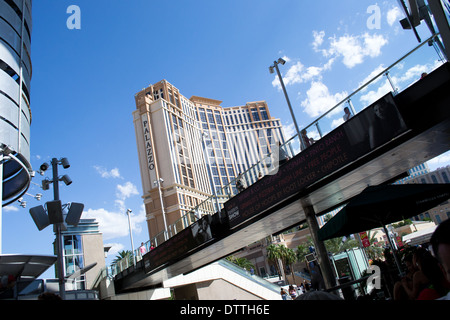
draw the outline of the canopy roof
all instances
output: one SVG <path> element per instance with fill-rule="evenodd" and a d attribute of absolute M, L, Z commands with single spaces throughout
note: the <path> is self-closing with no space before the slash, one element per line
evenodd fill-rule
<path fill-rule="evenodd" d="M 322 227 L 318 233 L 319 239 L 323 241 L 329 239 L 369 230 L 412 217 L 432 208 L 450 198 L 450 184 L 406 184 L 404 185 L 391 185 L 371 186 L 366 188 L 358 195 L 351 199 L 349 203 Z"/>
<path fill-rule="evenodd" d="M 32 255 L 24 255 L 9 254 L 5 255 L 0 255 L 0 277 L 5 276 L 14 276 L 15 279 L 22 278 L 37 278 L 49 268 L 56 262 L 57 258 L 56 256 Z"/>

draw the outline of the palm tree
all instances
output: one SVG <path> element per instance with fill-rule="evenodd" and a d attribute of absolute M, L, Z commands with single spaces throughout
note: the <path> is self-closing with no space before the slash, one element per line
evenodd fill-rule
<path fill-rule="evenodd" d="M 279 276 L 279 280 L 281 280 L 281 272 L 278 261 L 281 259 L 281 254 L 280 247 L 274 244 L 270 244 L 270 245 L 266 247 L 267 252 L 268 260 L 274 263 L 276 267 Z"/>
<path fill-rule="evenodd" d="M 249 270 L 254 269 L 254 265 L 247 259 L 246 258 L 242 258 L 231 256 L 230 256 L 225 259 L 240 267 L 244 269 Z"/>
<path fill-rule="evenodd" d="M 130 250 L 123 250 L 117 253 L 119 254 L 115 256 L 117 257 L 111 262 L 114 264 L 115 264 L 121 260 L 125 258 L 131 257 L 132 253 Z"/>
<path fill-rule="evenodd" d="M 313 242 L 311 237 L 308 237 L 308 241 L 297 246 L 297 252 L 296 250 L 297 260 L 300 262 L 305 262 L 305 256 L 309 254 L 310 254 L 310 252 L 309 247 L 313 246 Z"/>
<path fill-rule="evenodd" d="M 327 250 L 328 251 L 335 254 L 335 253 L 339 253 L 344 251 L 348 249 L 354 248 L 359 246 L 357 241 L 354 239 L 349 239 L 344 242 L 342 237 L 338 237 L 331 239 L 327 240 L 324 242 Z"/>
<path fill-rule="evenodd" d="M 374 260 L 381 259 L 383 255 L 383 248 L 379 247 L 373 244 L 377 241 L 376 237 L 375 237 L 378 232 L 379 231 L 372 232 L 372 230 L 368 232 L 368 237 L 371 245 L 369 247 L 365 248 L 365 250 L 369 258 L 370 259 Z"/>
<path fill-rule="evenodd" d="M 283 248 L 280 248 L 280 249 L 282 256 L 282 260 L 286 269 L 288 265 L 292 273 L 294 282 L 295 284 L 295 276 L 293 266 L 293 262 L 294 264 L 297 260 L 297 256 L 294 250 L 286 247 L 282 245 L 279 245 Z"/>

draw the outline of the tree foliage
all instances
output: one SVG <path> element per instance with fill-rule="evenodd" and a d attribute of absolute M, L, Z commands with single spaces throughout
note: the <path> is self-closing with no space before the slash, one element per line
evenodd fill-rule
<path fill-rule="evenodd" d="M 247 270 L 254 269 L 254 265 L 247 259 L 245 258 L 241 258 L 233 256 L 229 256 L 225 259 L 227 260 L 238 266 Z"/>

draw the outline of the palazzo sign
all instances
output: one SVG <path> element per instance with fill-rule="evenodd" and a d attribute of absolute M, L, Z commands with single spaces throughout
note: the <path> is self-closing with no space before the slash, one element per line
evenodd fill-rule
<path fill-rule="evenodd" d="M 149 124 L 148 118 L 144 115 L 142 118 L 142 124 L 144 136 L 144 140 L 146 152 L 148 169 L 152 172 L 155 168 L 154 155 L 153 150 L 152 141 L 150 133 Z"/>
<path fill-rule="evenodd" d="M 141 118 L 145 149 L 146 159 L 146 164 L 149 171 L 150 177 L 150 181 L 154 181 L 158 178 L 156 176 L 155 165 L 155 159 L 154 152 L 152 135 L 150 129 L 150 122 L 148 116 L 144 114 Z"/>

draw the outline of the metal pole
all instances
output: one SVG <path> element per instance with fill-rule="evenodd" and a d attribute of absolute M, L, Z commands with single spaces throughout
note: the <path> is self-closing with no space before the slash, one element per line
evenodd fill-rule
<path fill-rule="evenodd" d="M 127 212 L 129 227 L 131 243 L 133 259 L 134 265 L 136 265 L 136 260 L 134 252 L 134 246 L 132 232 L 130 216 L 130 213 L 133 211 L 130 209 L 128 209 Z"/>
<path fill-rule="evenodd" d="M 394 94 L 395 96 L 398 92 L 389 74 L 389 71 L 386 71 L 385 75 L 387 78 L 390 84 L 393 89 Z"/>
<path fill-rule="evenodd" d="M 318 235 L 319 226 L 318 225 L 314 209 L 311 205 L 302 203 L 302 206 L 305 213 L 307 223 L 310 229 L 311 235 L 316 251 L 318 261 L 323 277 L 325 285 L 327 289 L 334 287 L 336 284 L 336 280 L 333 273 L 331 263 L 327 251 L 323 242 L 319 240 Z"/>
<path fill-rule="evenodd" d="M 57 253 L 57 261 L 59 284 L 60 296 L 62 300 L 65 300 L 66 295 L 65 294 L 65 285 L 64 272 L 63 251 L 63 247 L 61 231 L 61 224 L 56 224 L 55 227 L 56 231 Z M 53 176 L 52 180 L 53 186 L 54 200 L 59 200 L 59 189 L 58 170 L 57 165 L 58 167 L 58 160 L 54 157 L 51 162 L 52 166 L 52 172 Z"/>
<path fill-rule="evenodd" d="M 353 116 L 356 115 L 356 111 L 354 107 L 352 101 L 351 103 L 351 99 L 348 99 L 347 102 L 351 109 L 353 114 L 352 114 Z"/>
<path fill-rule="evenodd" d="M 404 275 L 404 272 L 402 271 L 400 263 L 398 258 L 396 252 L 394 245 L 390 237 L 389 232 L 386 227 L 387 226 L 383 224 L 382 226 L 384 231 L 386 235 L 391 249 L 394 257 L 395 262 L 399 271 L 401 277 L 405 276 Z"/>
<path fill-rule="evenodd" d="M 162 196 L 161 185 L 160 186 L 162 178 L 160 178 L 154 182 L 157 183 L 160 201 L 160 202 L 162 213 L 165 229 L 164 239 L 166 240 L 168 239 L 167 235 L 171 236 L 170 229 L 169 231 L 165 215 L 164 205 Z"/>
<path fill-rule="evenodd" d="M 278 67 L 278 63 L 275 61 L 274 60 L 274 65 L 277 72 L 278 77 L 280 82 L 290 111 L 292 119 L 293 119 L 294 125 L 301 144 L 304 150 L 305 146 L 302 136 L 300 135 L 300 131 L 290 102 L 281 74 Z"/>
<path fill-rule="evenodd" d="M 0 202 L 1 200 L 0 207 L 0 254 L 2 254 L 2 209 L 3 197 L 2 199 L 3 191 L 3 150 L 0 149 Z"/>
<path fill-rule="evenodd" d="M 446 57 L 450 57 L 450 27 L 447 20 L 445 13 L 443 9 L 441 1 L 435 0 L 429 0 L 428 3 L 430 9 L 432 13 L 440 34 L 444 43 L 444 53 Z"/>
<path fill-rule="evenodd" d="M 206 134 L 207 136 L 207 133 L 203 132 L 202 135 L 202 139 L 204 151 L 204 154 L 206 158 L 207 163 L 208 171 L 209 178 L 213 194 L 217 208 L 215 212 L 219 212 L 220 210 L 220 206 L 219 204 L 217 195 L 215 185 L 212 174 L 211 170 L 211 166 L 208 153 L 207 152 L 205 137 Z"/>

